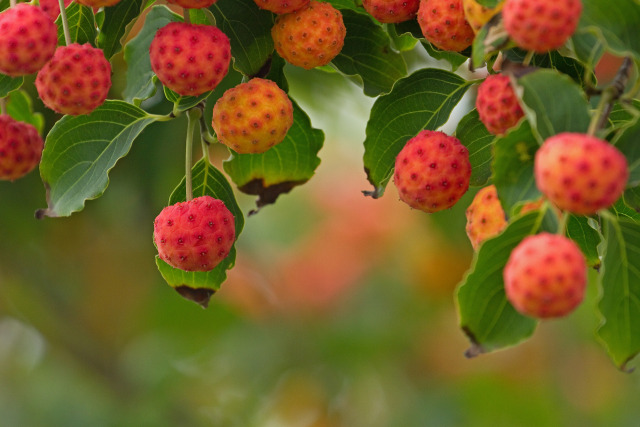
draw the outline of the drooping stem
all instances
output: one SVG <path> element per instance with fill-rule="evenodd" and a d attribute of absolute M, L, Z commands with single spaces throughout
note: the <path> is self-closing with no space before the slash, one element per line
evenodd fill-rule
<path fill-rule="evenodd" d="M 60 9 L 60 15 L 63 27 L 64 35 L 65 39 L 65 43 L 67 46 L 71 44 L 71 38 L 68 21 L 66 13 L 65 5 L 64 4 L 64 0 L 58 0 L 59 5 Z"/>
<path fill-rule="evenodd" d="M 558 227 L 557 234 L 562 235 L 564 235 L 566 231 L 567 224 L 569 215 L 569 213 L 565 212 L 561 212 L 563 213 L 559 213 L 559 222 Z"/>
<path fill-rule="evenodd" d="M 15 7 L 17 3 L 17 0 L 10 0 L 10 7 Z"/>
<path fill-rule="evenodd" d="M 185 158 L 185 176 L 186 196 L 186 200 L 189 201 L 193 199 L 192 172 L 193 142 L 195 127 L 201 115 L 201 111 L 197 108 L 192 108 L 187 112 L 188 123 L 187 128 Z"/>
<path fill-rule="evenodd" d="M 535 53 L 533 50 L 529 50 L 523 60 L 523 63 L 521 63 L 525 66 L 528 66 L 533 58 L 533 57 Z"/>
<path fill-rule="evenodd" d="M 603 91 L 598 105 L 596 111 L 591 120 L 588 131 L 588 135 L 593 135 L 600 129 L 604 128 L 614 105 L 615 101 L 619 99 L 623 93 L 629 79 L 632 62 L 630 57 L 625 57 L 612 83 Z"/>
<path fill-rule="evenodd" d="M 6 99 L 6 98 L 2 97 L 4 98 L 0 98 L 0 114 L 5 115 L 7 114 Z"/>

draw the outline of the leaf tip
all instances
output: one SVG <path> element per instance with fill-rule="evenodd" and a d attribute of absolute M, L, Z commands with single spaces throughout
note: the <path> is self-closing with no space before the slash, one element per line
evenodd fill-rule
<path fill-rule="evenodd" d="M 188 286 L 184 285 L 181 285 L 174 288 L 182 297 L 186 299 L 194 302 L 199 305 L 204 309 L 207 308 L 211 298 L 215 292 L 215 289 L 201 288 L 192 288 Z"/>
<path fill-rule="evenodd" d="M 462 330 L 471 342 L 471 346 L 464 352 L 464 356 L 469 359 L 474 358 L 484 353 L 486 353 L 486 349 L 479 344 L 476 339 L 474 333 L 466 326 L 462 326 Z"/>

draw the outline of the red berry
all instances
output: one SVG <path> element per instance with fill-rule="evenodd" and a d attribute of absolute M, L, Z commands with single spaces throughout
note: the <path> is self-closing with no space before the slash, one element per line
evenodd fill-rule
<path fill-rule="evenodd" d="M 622 195 L 629 176 L 627 161 L 624 155 L 612 145 L 595 137 L 579 133 L 561 133 L 547 139 L 536 153 L 534 161 L 534 174 L 537 187 L 549 200 L 559 208 L 575 214 L 590 215 L 609 207 Z"/>
<path fill-rule="evenodd" d="M 7 115 L 0 115 L 0 180 L 14 180 L 22 177 L 34 169 L 39 163 L 44 145 L 43 141 L 35 127 L 30 124 L 17 121 Z"/>
<path fill-rule="evenodd" d="M 489 185 L 478 192 L 469 206 L 466 211 L 466 216 L 467 222 L 466 227 L 466 231 L 474 249 L 478 249 L 482 242 L 499 234 L 507 225 L 505 214 L 499 199 L 495 185 Z"/>
<path fill-rule="evenodd" d="M 398 23 L 410 20 L 416 16 L 419 6 L 420 0 L 363 0 L 363 6 L 367 12 L 373 16 L 377 20 L 382 23 Z"/>
<path fill-rule="evenodd" d="M 182 202 L 164 208 L 156 218 L 154 222 L 154 241 L 161 259 L 173 267 L 188 271 L 209 271 L 216 267 L 223 259 L 227 257 L 235 241 L 235 226 L 234 217 L 222 201 L 209 196 L 196 197 L 190 201 Z"/>
<path fill-rule="evenodd" d="M 226 91 L 216 103 L 213 109 L 212 125 L 220 142 L 228 146 L 238 153 L 262 153 L 277 144 L 282 142 L 293 122 L 293 106 L 286 93 L 273 81 L 259 78 L 253 78 L 248 82 L 240 84 Z"/>
<path fill-rule="evenodd" d="M 186 96 L 196 96 L 214 89 L 227 74 L 231 58 L 230 42 L 227 36 L 216 27 L 209 25 L 200 25 L 177 22 L 172 22 L 158 30 L 150 46 L 150 58 L 153 71 L 164 85 L 178 94 Z"/>
<path fill-rule="evenodd" d="M 417 19 L 424 37 L 432 44 L 442 50 L 458 52 L 464 50 L 472 44 L 475 34 L 472 28 L 466 20 L 462 4 L 462 0 L 421 0 L 417 16 Z"/>
<path fill-rule="evenodd" d="M 419 134 L 408 141 L 396 158 L 395 165 L 394 182 L 398 190 L 400 199 L 414 208 L 430 213 L 436 212 L 452 207 L 464 194 L 468 190 L 471 172 L 468 149 L 456 138 L 437 131 L 422 130 Z"/>
<path fill-rule="evenodd" d="M 20 76 L 34 73 L 41 69 L 53 56 L 57 45 L 57 27 L 47 13 L 40 8 L 25 3 L 21 3 L 0 13 L 0 73 L 12 76 Z"/>
<path fill-rule="evenodd" d="M 279 14 L 284 14 L 291 13 L 298 10 L 305 8 L 309 5 L 310 0 L 254 0 L 258 7 L 262 9 L 268 10 L 274 13 Z"/>
<path fill-rule="evenodd" d="M 570 239 L 563 236 L 546 233 L 527 237 L 512 251 L 503 272 L 506 296 L 515 309 L 525 315 L 537 318 L 549 318 L 565 316 L 574 310 L 582 301 L 587 280 L 586 273 L 586 263 L 583 255 L 578 246 Z"/>
<path fill-rule="evenodd" d="M 524 115 L 522 108 L 521 108 L 516 95 L 512 87 L 508 76 L 500 74 L 488 76 L 479 87 L 476 102 L 476 106 L 480 119 L 490 133 L 497 135 L 505 134 L 509 129 L 515 126 Z"/>
<path fill-rule="evenodd" d="M 106 59 L 102 50 L 94 47 L 87 43 L 82 45 L 75 43 L 70 45 L 58 47 L 54 56 L 39 72 L 36 79 L 36 88 L 41 99 L 47 107 L 61 114 L 77 115 L 88 114 L 104 103 L 111 85 L 111 65 Z"/>
<path fill-rule="evenodd" d="M 582 10 L 582 0 L 507 0 L 502 11 L 504 28 L 516 44 L 523 49 L 543 53 L 556 49 L 562 46 L 566 41 L 576 30 Z"/>
<path fill-rule="evenodd" d="M 307 8 L 277 17 L 271 32 L 277 53 L 291 64 L 307 69 L 328 64 L 339 54 L 343 47 L 346 34 L 346 28 L 343 22 L 342 14 L 329 3 L 320 2 L 312 0 Z"/>

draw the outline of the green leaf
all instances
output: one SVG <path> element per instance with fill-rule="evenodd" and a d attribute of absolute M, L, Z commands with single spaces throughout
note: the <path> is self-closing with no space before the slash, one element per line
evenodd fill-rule
<path fill-rule="evenodd" d="M 34 113 L 31 99 L 27 93 L 21 90 L 10 93 L 8 98 L 7 109 L 8 114 L 16 120 L 32 124 L 38 131 L 41 136 L 43 134 L 45 122 L 43 115 L 40 113 Z"/>
<path fill-rule="evenodd" d="M 421 69 L 405 78 L 398 80 L 390 93 L 379 97 L 372 107 L 366 130 L 364 165 L 370 183 L 375 187 L 375 191 L 368 194 L 375 198 L 381 197 L 392 174 L 396 157 L 407 141 L 423 129 L 435 130 L 447 121 L 451 112 L 460 100 L 473 81 L 468 81 L 453 73 L 439 69 Z"/>
<path fill-rule="evenodd" d="M 401 52 L 409 51 L 413 49 L 418 42 L 418 40 L 409 32 L 398 33 L 399 29 L 397 25 L 391 24 L 386 24 L 385 27 L 395 49 Z"/>
<path fill-rule="evenodd" d="M 577 37 L 587 32 L 596 35 L 599 40 L 603 40 L 610 51 L 619 56 L 632 56 L 636 59 L 640 59 L 640 39 L 638 35 L 638 24 L 640 20 L 640 3 L 636 0 L 619 0 L 615 1 L 605 0 L 589 0 L 583 2 L 583 9 L 579 25 L 576 31 Z"/>
<path fill-rule="evenodd" d="M 616 147 L 624 154 L 627 159 L 630 174 L 628 182 L 628 186 L 635 186 L 640 184 L 640 144 L 638 143 L 640 140 L 640 120 L 636 120 L 634 124 L 625 128 L 615 140 L 614 142 Z"/>
<path fill-rule="evenodd" d="M 539 229 L 543 213 L 534 211 L 513 220 L 503 232 L 494 238 L 485 241 L 475 255 L 469 272 L 457 290 L 457 296 L 460 326 L 470 340 L 472 345 L 466 352 L 467 357 L 471 357 L 519 343 L 530 336 L 534 332 L 537 322 L 532 318 L 524 316 L 517 312 L 507 300 L 504 289 L 503 271 L 511 252 L 525 237 L 534 233 Z"/>
<path fill-rule="evenodd" d="M 451 71 L 455 71 L 470 57 L 465 53 L 470 52 L 469 48 L 461 53 L 443 50 L 437 48 L 427 41 L 421 40 L 422 45 L 430 56 L 435 59 L 440 60 L 444 60 L 448 62 L 451 66 Z"/>
<path fill-rule="evenodd" d="M 504 209 L 508 216 L 513 215 L 519 202 L 535 200 L 541 196 L 535 184 L 533 173 L 534 156 L 539 146 L 528 122 L 524 121 L 518 127 L 513 129 L 506 135 L 496 140 L 494 144 L 494 152 L 493 169 L 494 173 L 493 180 Z"/>
<path fill-rule="evenodd" d="M 273 13 L 257 8 L 253 0 L 224 0 L 216 3 L 209 8 L 215 17 L 218 28 L 224 32 L 230 39 L 231 51 L 234 61 L 234 67 L 244 75 L 251 76 L 256 75 L 267 61 L 274 49 L 273 41 L 271 35 L 271 29 L 273 25 Z"/>
<path fill-rule="evenodd" d="M 24 81 L 24 77 L 20 76 L 21 77 L 11 77 L 0 73 L 0 98 L 6 97 L 10 93 L 18 89 L 23 85 Z"/>
<path fill-rule="evenodd" d="M 395 27 L 395 32 L 399 35 L 403 35 L 407 34 L 410 35 L 417 40 L 424 38 L 422 31 L 416 19 L 413 19 L 396 24 L 388 24 Z"/>
<path fill-rule="evenodd" d="M 569 215 L 567 223 L 566 235 L 577 243 L 585 256 L 587 263 L 590 267 L 599 266 L 600 262 L 598 247 L 601 241 L 601 235 L 591 224 L 597 227 L 597 225 L 593 219 L 583 216 Z"/>
<path fill-rule="evenodd" d="M 495 8 L 502 0 L 475 0 L 477 3 L 488 8 Z"/>
<path fill-rule="evenodd" d="M 313 128 L 307 115 L 296 103 L 292 101 L 294 108 L 294 122 L 283 141 L 262 154 L 240 154 L 234 153 L 230 160 L 224 162 L 224 169 L 242 192 L 258 196 L 256 204 L 258 208 L 268 204 L 274 203 L 279 195 L 291 191 L 294 187 L 305 183 L 312 177 L 320 162 L 317 154 L 322 147 L 324 139 L 324 133 L 320 130 Z"/>
<path fill-rule="evenodd" d="M 206 272 L 189 272 L 172 267 L 156 256 L 156 264 L 165 281 L 184 297 L 197 303 L 206 308 L 210 298 L 219 288 L 226 279 L 226 271 L 233 267 L 235 263 L 236 252 L 235 243 L 227 257 L 218 264 L 213 270 Z M 221 172 L 203 159 L 201 159 L 192 167 L 193 198 L 207 195 L 221 200 L 234 216 L 235 220 L 236 240 L 241 233 L 244 225 L 244 218 L 235 198 L 233 191 L 227 180 Z M 184 177 L 170 197 L 169 206 L 186 200 L 186 181 Z"/>
<path fill-rule="evenodd" d="M 625 191 L 623 196 L 624 198 L 624 202 L 627 206 L 636 211 L 640 211 L 640 186 L 635 186 L 637 187 L 627 188 Z"/>
<path fill-rule="evenodd" d="M 345 9 L 358 10 L 357 6 L 353 0 L 327 0 L 326 2 L 331 4 L 337 9 Z M 361 8 L 362 12 L 360 13 L 367 13 L 362 9 Z"/>
<path fill-rule="evenodd" d="M 174 13 L 164 5 L 152 7 L 145 19 L 144 25 L 138 34 L 132 39 L 127 44 L 124 49 L 124 58 L 127 64 L 126 85 L 123 96 L 126 101 L 139 105 L 142 101 L 152 97 L 156 90 L 155 81 L 149 57 L 149 48 L 156 33 L 159 29 L 171 22 L 178 22 L 182 20 L 182 17 Z"/>
<path fill-rule="evenodd" d="M 166 99 L 174 104 L 173 112 L 176 114 L 187 110 L 197 105 L 201 102 L 207 99 L 211 92 L 211 91 L 202 94 L 196 97 L 190 96 L 182 96 L 173 91 L 165 86 L 164 87 L 164 92 Z"/>
<path fill-rule="evenodd" d="M 91 7 L 83 6 L 73 1 L 66 9 L 67 20 L 69 25 L 69 29 L 71 38 L 71 43 L 83 44 L 88 43 L 95 46 L 96 33 L 97 35 L 95 19 Z M 56 23 L 58 27 L 58 45 L 66 45 L 61 16 L 57 16 Z"/>
<path fill-rule="evenodd" d="M 530 65 L 543 68 L 555 69 L 571 77 L 577 84 L 582 85 L 585 75 L 585 67 L 579 61 L 562 55 L 556 51 L 552 51 L 544 54 L 534 54 L 530 61 Z M 514 62 L 522 63 L 526 56 L 527 52 L 517 48 L 515 48 L 503 52 L 506 58 Z"/>
<path fill-rule="evenodd" d="M 568 76 L 554 70 L 540 69 L 518 79 L 518 85 L 522 91 L 523 111 L 541 142 L 551 136 L 563 132 L 586 132 L 590 121 L 589 106 L 582 89 Z"/>
<path fill-rule="evenodd" d="M 350 10 L 343 10 L 342 13 L 345 26 L 347 30 L 344 46 L 339 54 L 332 61 L 334 66 L 343 73 L 347 75 L 355 75 L 359 76 L 366 95 L 374 96 L 391 91 L 393 84 L 400 78 L 406 76 L 407 70 L 405 62 L 402 56 L 390 48 L 390 39 L 381 26 L 374 23 L 370 17 Z"/>
<path fill-rule="evenodd" d="M 491 166 L 493 158 L 492 152 L 495 136 L 491 134 L 480 120 L 476 109 L 474 109 L 460 120 L 455 133 L 456 137 L 469 149 L 469 155 L 472 168 L 472 173 L 470 181 L 470 186 L 482 186 L 487 184 L 492 172 Z"/>
<path fill-rule="evenodd" d="M 601 299 L 598 305 L 598 309 L 602 317 L 602 322 L 597 332 L 598 336 L 605 345 L 612 360 L 620 369 L 625 370 L 629 361 L 640 351 L 640 269 L 640 226 L 637 222 L 622 218 L 616 218 L 607 214 L 603 219 L 604 238 L 600 290 Z"/>
<path fill-rule="evenodd" d="M 589 66 L 589 68 L 593 69 L 604 53 L 604 39 L 598 37 L 594 34 L 590 32 L 584 32 L 576 31 L 572 37 L 572 41 L 574 46 L 574 49 L 577 59 Z"/>
<path fill-rule="evenodd" d="M 134 140 L 147 126 L 155 121 L 166 118 L 152 115 L 126 102 L 117 100 L 108 100 L 89 115 L 73 116 L 65 116 L 56 123 L 47 136 L 40 166 L 41 176 L 47 190 L 47 199 L 48 207 L 37 212 L 38 217 L 48 216 L 53 217 L 68 216 L 72 213 L 83 209 L 85 201 L 101 196 L 108 185 L 108 174 L 118 160 L 127 154 Z"/>
<path fill-rule="evenodd" d="M 144 0 L 128 0 L 121 1 L 115 5 L 104 9 L 104 21 L 100 27 L 97 41 L 98 45 L 104 52 L 106 58 L 109 59 L 122 49 L 121 41 L 127 34 L 130 30 L 133 24 L 142 11 L 144 4 Z"/>

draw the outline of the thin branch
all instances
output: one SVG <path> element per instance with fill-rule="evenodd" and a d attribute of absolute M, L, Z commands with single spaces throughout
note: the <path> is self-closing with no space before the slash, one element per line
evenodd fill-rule
<path fill-rule="evenodd" d="M 625 57 L 611 85 L 604 90 L 596 111 L 589 126 L 588 133 L 589 135 L 593 135 L 600 129 L 605 127 L 615 102 L 621 97 L 627 85 L 630 75 L 632 61 L 630 57 Z"/>
<path fill-rule="evenodd" d="M 72 42 L 69 27 L 66 11 L 64 3 L 64 0 L 58 0 L 59 5 L 60 9 L 60 15 L 63 26 L 64 35 L 65 39 L 65 43 L 68 47 Z"/>

